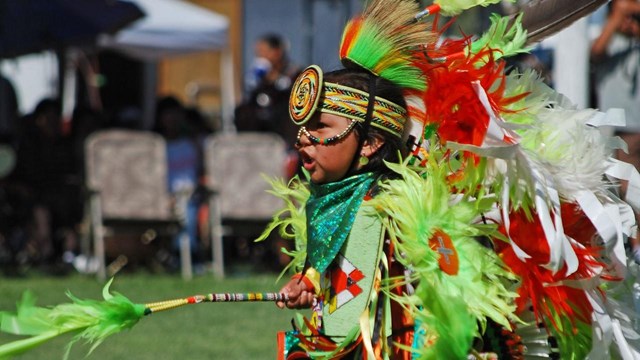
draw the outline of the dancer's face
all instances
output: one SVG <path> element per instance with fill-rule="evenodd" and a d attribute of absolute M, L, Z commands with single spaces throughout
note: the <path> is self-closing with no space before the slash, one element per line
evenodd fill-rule
<path fill-rule="evenodd" d="M 353 161 L 358 145 L 358 138 L 355 131 L 351 130 L 348 134 L 340 139 L 325 145 L 316 143 L 311 141 L 308 136 L 302 133 L 297 146 L 299 152 L 305 169 L 309 172 L 312 183 L 321 184 L 342 180 L 348 172 Z M 332 114 L 318 112 L 305 126 L 308 133 L 315 137 L 324 139 L 329 138 L 342 133 L 347 129 L 351 121 L 346 118 Z"/>

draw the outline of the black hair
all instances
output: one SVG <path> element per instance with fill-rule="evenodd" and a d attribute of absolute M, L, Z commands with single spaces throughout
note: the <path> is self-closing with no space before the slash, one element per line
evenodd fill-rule
<path fill-rule="evenodd" d="M 156 114 L 159 114 L 169 109 L 184 109 L 184 107 L 182 103 L 175 96 L 169 95 L 163 97 L 159 99 L 158 100 L 156 104 Z"/>
<path fill-rule="evenodd" d="M 60 101 L 56 99 L 50 98 L 45 98 L 40 100 L 36 106 L 33 112 L 34 116 L 39 116 L 44 114 L 48 112 L 52 112 L 57 115 L 61 115 L 62 107 Z"/>
<path fill-rule="evenodd" d="M 279 35 L 274 33 L 268 33 L 259 37 L 259 41 L 261 41 L 265 43 L 272 49 L 280 49 L 285 50 L 285 42 L 282 36 Z"/>
<path fill-rule="evenodd" d="M 406 146 L 402 139 L 388 132 L 373 126 L 366 128 L 364 123 L 358 122 L 354 129 L 360 141 L 373 141 L 377 139 L 383 140 L 382 145 L 378 148 L 376 152 L 369 157 L 369 162 L 361 168 L 350 174 L 369 172 L 373 172 L 380 175 L 385 178 L 395 177 L 395 173 L 388 168 L 384 162 L 398 162 L 406 155 L 408 151 Z M 348 68 L 331 72 L 324 74 L 324 80 L 330 82 L 358 89 L 368 93 L 372 75 L 370 72 L 360 69 Z M 406 109 L 407 107 L 401 88 L 393 83 L 381 77 L 375 76 L 375 96 L 392 102 Z M 360 154 L 354 154 L 356 161 Z M 367 138 L 362 139 L 363 135 Z"/>

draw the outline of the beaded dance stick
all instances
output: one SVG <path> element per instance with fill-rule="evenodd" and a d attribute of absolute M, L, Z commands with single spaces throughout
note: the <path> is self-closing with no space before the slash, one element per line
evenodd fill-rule
<path fill-rule="evenodd" d="M 168 310 L 190 304 L 196 304 L 206 302 L 267 302 L 288 301 L 288 296 L 281 293 L 219 293 L 215 294 L 211 293 L 206 295 L 196 295 L 185 298 L 158 302 L 145 304 L 145 315 L 149 315 L 161 311 Z"/>

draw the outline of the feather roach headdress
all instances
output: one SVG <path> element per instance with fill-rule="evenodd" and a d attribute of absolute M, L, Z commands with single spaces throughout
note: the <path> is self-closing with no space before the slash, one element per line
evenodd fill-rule
<path fill-rule="evenodd" d="M 347 24 L 342 36 L 339 55 L 342 62 L 347 66 L 353 63 L 404 88 L 422 90 L 426 85 L 422 72 L 415 66 L 416 57 L 414 51 L 436 40 L 435 34 L 431 32 L 427 25 L 422 23 L 410 24 L 418 9 L 414 2 L 401 0 L 373 0 L 362 15 L 353 19 Z"/>
<path fill-rule="evenodd" d="M 398 137 L 403 136 L 408 116 L 412 111 L 378 96 L 375 92 L 376 77 L 384 78 L 402 88 L 405 93 L 424 91 L 426 84 L 422 71 L 415 65 L 419 58 L 417 50 L 433 42 L 436 38 L 427 25 L 413 21 L 418 9 L 417 4 L 411 1 L 401 0 L 373 0 L 362 14 L 348 22 L 343 33 L 339 56 L 346 68 L 363 70 L 371 74 L 369 92 L 338 84 L 324 81 L 322 70 L 314 65 L 303 71 L 294 84 L 290 99 L 289 114 L 296 125 L 303 125 L 318 111 L 332 113 L 351 119 L 353 126 L 357 121 L 389 132 Z M 313 142 L 325 144 L 338 140 L 340 138 L 318 139 L 305 134 Z"/>

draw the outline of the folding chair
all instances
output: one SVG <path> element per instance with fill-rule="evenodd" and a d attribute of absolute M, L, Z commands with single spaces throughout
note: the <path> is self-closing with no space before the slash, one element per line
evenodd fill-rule
<path fill-rule="evenodd" d="M 182 227 L 182 221 L 173 209 L 167 183 L 166 143 L 161 136 L 150 132 L 114 129 L 99 131 L 91 135 L 86 142 L 86 185 L 89 191 L 88 209 L 90 217 L 90 232 L 92 240 L 94 255 L 98 262 L 97 277 L 103 279 L 107 276 L 104 238 L 106 228 L 115 233 L 127 231 L 141 234 L 176 235 Z M 189 242 L 181 238 L 180 245 L 183 278 L 189 279 L 192 275 Z"/>
<path fill-rule="evenodd" d="M 268 193 L 270 186 L 262 176 L 283 178 L 285 173 L 286 144 L 278 134 L 242 132 L 233 134 L 213 134 L 205 142 L 205 169 L 207 176 L 207 186 L 211 194 L 209 198 L 213 264 L 214 274 L 219 277 L 224 277 L 223 236 L 237 233 L 252 223 L 264 226 L 283 205 L 281 200 Z M 223 220 L 229 225 L 223 227 Z"/>

